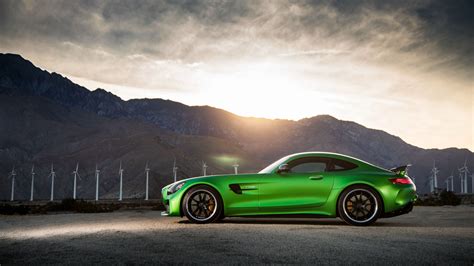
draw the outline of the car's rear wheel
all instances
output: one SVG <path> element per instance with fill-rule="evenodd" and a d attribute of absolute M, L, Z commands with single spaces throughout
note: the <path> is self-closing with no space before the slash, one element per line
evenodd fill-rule
<path fill-rule="evenodd" d="M 382 202 L 377 192 L 368 186 L 359 185 L 348 188 L 344 191 L 339 198 L 338 203 L 338 211 L 340 218 L 350 225 L 364 226 L 372 224 L 378 219 L 382 210 Z"/>
<path fill-rule="evenodd" d="M 210 223 L 218 220 L 222 216 L 223 210 L 223 206 L 221 198 L 218 192 L 214 189 L 208 186 L 200 185 L 192 188 L 187 192 L 183 201 L 183 211 L 187 218 L 191 221 L 195 223 Z"/>

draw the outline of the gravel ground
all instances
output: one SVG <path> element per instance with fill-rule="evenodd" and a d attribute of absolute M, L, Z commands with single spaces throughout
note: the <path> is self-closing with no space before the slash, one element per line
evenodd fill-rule
<path fill-rule="evenodd" d="M 63 214 L 16 216 L 0 216 L 0 264 L 130 264 L 159 263 L 171 264 L 182 263 L 254 264 L 258 263 L 299 264 L 440 264 L 474 265 L 474 206 L 459 206 L 457 207 L 416 207 L 412 213 L 394 218 L 379 220 L 374 227 L 359 227 L 347 226 L 337 219 L 269 219 L 231 218 L 217 224 L 197 225 L 188 223 L 186 219 L 161 217 L 159 211 L 125 211 L 97 214 Z"/>

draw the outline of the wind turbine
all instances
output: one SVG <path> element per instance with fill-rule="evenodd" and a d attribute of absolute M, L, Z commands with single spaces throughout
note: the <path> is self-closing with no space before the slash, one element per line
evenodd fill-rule
<path fill-rule="evenodd" d="M 148 200 L 149 198 L 149 170 L 150 170 L 148 166 L 148 162 L 147 162 L 145 167 L 146 179 L 146 187 L 145 200 Z"/>
<path fill-rule="evenodd" d="M 15 178 L 16 174 L 15 169 L 13 166 L 11 173 L 12 182 L 11 185 L 11 197 L 10 201 L 14 201 L 14 196 L 15 182 Z"/>
<path fill-rule="evenodd" d="M 206 176 L 207 174 L 207 167 L 208 167 L 206 163 L 207 162 L 202 161 L 202 166 L 203 176 Z"/>
<path fill-rule="evenodd" d="M 173 172 L 174 182 L 178 181 L 177 180 L 177 176 L 178 168 L 176 165 L 176 157 L 174 160 L 173 168 Z"/>
<path fill-rule="evenodd" d="M 468 174 L 469 172 L 467 166 L 467 160 L 466 160 L 463 166 L 464 167 L 459 168 L 459 173 L 461 184 L 461 193 L 467 193 L 467 184 Z"/>
<path fill-rule="evenodd" d="M 31 171 L 31 186 L 30 197 L 30 201 L 33 201 L 34 197 L 34 181 L 35 177 L 34 166 L 33 164 Z"/>
<path fill-rule="evenodd" d="M 98 169 L 98 165 L 96 164 L 95 174 L 96 176 L 96 186 L 95 201 L 98 201 L 99 199 L 99 186 L 100 170 Z"/>
<path fill-rule="evenodd" d="M 55 175 L 53 164 L 51 164 L 51 174 L 50 172 L 51 180 L 51 190 L 50 201 L 53 201 L 54 199 L 54 185 L 55 177 L 56 173 Z"/>
<path fill-rule="evenodd" d="M 73 183 L 73 199 L 76 199 L 76 195 L 77 179 L 78 175 L 79 177 L 78 170 L 79 163 L 77 163 L 76 166 L 75 171 L 73 171 L 74 178 Z"/>
<path fill-rule="evenodd" d="M 236 161 L 232 166 L 234 167 L 234 173 L 237 174 L 238 174 L 238 169 L 239 165 Z"/>
<path fill-rule="evenodd" d="M 122 198 L 123 194 L 122 196 L 123 182 L 123 176 L 122 161 L 120 161 L 120 165 L 119 174 L 120 178 L 119 191 L 119 201 L 122 201 Z"/>

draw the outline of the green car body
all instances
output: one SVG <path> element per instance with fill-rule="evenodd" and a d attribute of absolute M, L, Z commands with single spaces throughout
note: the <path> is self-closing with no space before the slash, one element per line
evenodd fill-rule
<path fill-rule="evenodd" d="M 205 176 L 186 179 L 166 186 L 162 190 L 163 203 L 167 207 L 163 215 L 176 216 L 184 216 L 183 200 L 190 189 L 199 185 L 213 188 L 218 193 L 222 201 L 222 217 L 268 215 L 312 215 L 328 217 L 339 217 L 338 202 L 343 192 L 352 187 L 364 187 L 375 193 L 381 201 L 378 217 L 389 217 L 409 212 L 416 197 L 416 188 L 404 171 L 387 170 L 349 156 L 334 153 L 316 152 L 307 152 L 287 156 L 270 165 L 259 173 L 251 174 L 234 174 Z M 324 170 L 316 172 L 303 172 L 279 171 L 290 163 L 307 160 L 309 158 L 316 158 L 333 162 L 342 162 L 350 167 L 343 169 Z M 392 182 L 396 178 L 404 178 L 409 181 L 401 184 Z"/>

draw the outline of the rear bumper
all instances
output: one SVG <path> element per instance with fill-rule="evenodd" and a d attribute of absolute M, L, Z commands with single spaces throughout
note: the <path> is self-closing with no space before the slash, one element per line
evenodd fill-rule
<path fill-rule="evenodd" d="M 417 200 L 416 187 L 413 185 L 394 185 L 390 184 L 390 186 L 385 187 L 381 190 L 383 199 L 384 213 L 388 216 L 394 213 L 398 213 L 402 211 L 406 212 L 411 210 L 409 206 L 413 206 L 413 203 Z"/>
<path fill-rule="evenodd" d="M 388 218 L 397 216 L 405 214 L 411 212 L 413 208 L 413 202 L 409 202 L 409 203 L 399 209 L 398 209 L 394 211 L 388 212 L 383 214 L 382 218 Z"/>

